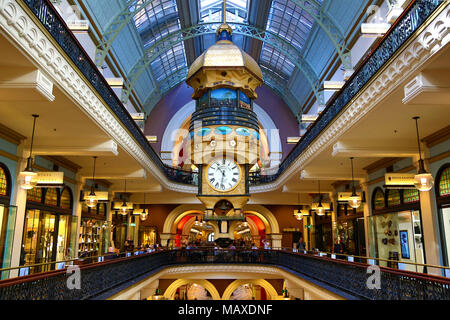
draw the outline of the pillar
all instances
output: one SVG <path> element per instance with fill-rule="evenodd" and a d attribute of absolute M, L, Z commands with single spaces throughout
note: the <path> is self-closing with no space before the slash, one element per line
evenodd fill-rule
<path fill-rule="evenodd" d="M 334 248 L 334 244 L 336 243 L 338 235 L 337 222 L 338 198 L 337 192 L 334 188 L 333 191 L 330 195 L 330 199 L 333 205 L 333 210 L 331 213 L 331 219 L 332 237 L 332 241 L 331 248 Z"/>
<path fill-rule="evenodd" d="M 71 240 L 71 245 L 73 243 L 74 247 L 73 248 L 74 252 L 71 253 L 71 258 L 78 258 L 79 238 L 81 225 L 82 207 L 82 201 L 80 201 L 80 194 L 83 189 L 84 183 L 81 178 L 79 174 L 76 174 L 76 181 L 74 193 L 73 210 L 73 216 L 76 222 L 75 233 L 75 239 Z"/>
<path fill-rule="evenodd" d="M 109 248 L 112 244 L 112 214 L 113 216 L 112 204 L 111 200 L 114 198 L 114 194 L 110 192 L 108 194 L 108 201 L 106 207 L 106 211 L 105 216 L 106 214 L 106 221 L 105 219 L 106 224 L 106 228 L 104 230 L 104 235 L 103 233 L 104 241 L 104 245 L 105 253 L 107 253 L 109 249 Z"/>
<path fill-rule="evenodd" d="M 425 263 L 433 265 L 443 265 L 441 254 L 442 253 L 439 238 L 439 227 L 437 214 L 436 199 L 434 189 L 433 187 L 430 191 L 424 192 L 420 192 L 420 198 L 421 220 L 423 237 L 424 239 Z M 423 148 L 425 155 L 425 169 L 429 172 L 429 148 Z M 427 272 L 431 274 L 442 275 L 441 269 L 428 268 Z M 418 167 L 417 159 L 414 160 L 415 166 Z"/>
<path fill-rule="evenodd" d="M 176 237 L 176 234 L 168 233 L 161 233 L 160 236 L 161 242 L 161 246 L 166 247 L 168 246 L 168 241 L 170 240 L 175 241 Z"/>
<path fill-rule="evenodd" d="M 360 182 L 361 190 L 361 192 L 365 194 L 365 203 L 363 203 L 364 228 L 365 234 L 366 257 L 371 257 L 373 252 L 373 257 L 376 254 L 372 251 L 370 246 L 373 245 L 370 240 L 374 238 L 370 236 L 372 234 L 370 222 L 371 210 L 371 195 L 369 191 L 368 177 L 365 180 Z"/>
<path fill-rule="evenodd" d="M 14 233 L 14 238 L 11 256 L 11 263 L 10 267 L 16 267 L 20 266 L 20 259 L 22 248 L 22 243 L 24 226 L 26 211 L 27 191 L 21 188 L 21 185 L 16 181 L 13 192 L 11 201 L 11 205 L 17 207 L 15 226 Z M 27 160 L 25 157 L 21 157 L 17 163 L 16 179 L 18 179 L 20 172 L 26 168 Z M 19 274 L 19 269 L 14 270 L 10 271 L 10 278 L 17 277 Z M 23 148 L 23 144 L 18 146 L 18 155 L 24 155 Z"/>
<path fill-rule="evenodd" d="M 273 233 L 267 235 L 268 237 L 271 241 L 271 249 L 275 249 L 278 250 L 282 249 L 282 234 L 277 234 Z"/>
<path fill-rule="evenodd" d="M 139 246 L 139 233 L 140 219 L 140 215 L 134 215 L 135 227 L 134 237 L 134 241 L 135 247 Z"/>

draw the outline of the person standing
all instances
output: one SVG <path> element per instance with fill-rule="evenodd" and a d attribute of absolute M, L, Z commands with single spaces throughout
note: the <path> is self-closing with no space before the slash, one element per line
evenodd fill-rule
<path fill-rule="evenodd" d="M 303 237 L 300 237 L 298 242 L 297 245 L 297 249 L 298 251 L 302 251 L 306 250 L 306 245 L 303 239 Z"/>

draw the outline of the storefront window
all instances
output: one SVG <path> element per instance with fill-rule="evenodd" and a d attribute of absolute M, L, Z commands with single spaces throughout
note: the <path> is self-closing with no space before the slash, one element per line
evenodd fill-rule
<path fill-rule="evenodd" d="M 64 209 L 72 209 L 72 198 L 70 190 L 67 187 L 62 191 L 61 196 L 61 201 L 60 199 L 61 204 L 60 207 Z"/>
<path fill-rule="evenodd" d="M 419 191 L 416 189 L 406 189 L 403 194 L 404 196 L 404 203 L 407 204 L 417 202 L 419 201 Z"/>
<path fill-rule="evenodd" d="M 8 194 L 8 182 L 6 174 L 3 168 L 1 166 L 0 169 L 0 195 L 5 196 L 9 195 Z"/>
<path fill-rule="evenodd" d="M 157 242 L 157 233 L 155 228 L 151 227 L 145 227 L 141 226 L 139 229 L 139 244 L 142 246 L 150 246 L 150 247 L 156 244 Z"/>
<path fill-rule="evenodd" d="M 14 235 L 16 216 L 17 208 L 15 207 L 0 205 L 0 269 L 2 269 L 10 267 L 12 250 Z M 9 276 L 9 272 L 8 271 L 0 273 L 0 279 L 7 279 Z"/>
<path fill-rule="evenodd" d="M 383 191 L 381 189 L 377 189 L 374 195 L 374 209 L 376 210 L 385 208 L 385 200 Z"/>
<path fill-rule="evenodd" d="M 438 189 L 436 193 L 440 214 L 439 218 L 440 220 L 439 224 L 441 229 L 441 238 L 443 254 L 446 261 L 446 265 L 449 266 L 450 264 L 450 165 L 446 163 L 439 171 L 441 173 L 437 177 L 438 181 L 437 185 Z M 447 270 L 446 276 L 450 277 L 450 271 Z"/>
<path fill-rule="evenodd" d="M 48 188 L 45 195 L 45 205 L 56 207 L 58 204 L 58 191 L 54 188 Z"/>
<path fill-rule="evenodd" d="M 37 203 L 41 203 L 42 201 L 42 189 L 38 188 L 34 188 L 32 189 L 27 191 L 27 201 L 29 201 Z"/>
<path fill-rule="evenodd" d="M 400 193 L 399 191 L 394 189 L 390 189 L 389 191 L 388 189 L 388 200 L 387 198 L 388 203 L 388 207 L 400 205 L 401 203 Z"/>
<path fill-rule="evenodd" d="M 401 212 L 385 214 L 368 217 L 371 249 L 370 255 L 378 258 L 397 261 L 395 262 L 380 261 L 380 265 L 385 267 L 398 268 L 398 269 L 419 272 L 423 272 L 423 267 L 409 264 L 402 263 L 400 262 L 424 263 L 424 257 L 422 239 L 422 227 L 420 221 L 420 215 L 419 211 L 405 211 Z"/>
<path fill-rule="evenodd" d="M 105 222 L 100 220 L 89 219 L 83 218 L 81 223 L 79 239 L 79 257 L 88 257 L 101 255 L 105 252 L 103 240 L 104 234 L 103 226 Z"/>
<path fill-rule="evenodd" d="M 439 186 L 439 195 L 442 196 L 449 196 L 450 194 L 450 167 L 449 167 L 443 171 L 441 175 Z"/>

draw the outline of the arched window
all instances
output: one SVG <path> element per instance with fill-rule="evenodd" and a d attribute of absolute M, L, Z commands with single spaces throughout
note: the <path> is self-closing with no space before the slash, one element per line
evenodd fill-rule
<path fill-rule="evenodd" d="M 441 197 L 450 196 L 450 165 L 447 165 L 446 169 L 445 166 L 439 178 L 439 196 Z"/>
<path fill-rule="evenodd" d="M 99 203 L 98 206 L 99 210 L 98 208 L 98 214 L 101 215 L 105 215 L 106 213 L 106 204 L 104 203 Z"/>
<path fill-rule="evenodd" d="M 48 188 L 45 195 L 45 199 L 44 204 L 50 206 L 55 206 L 55 208 L 58 204 L 58 191 L 54 188 Z"/>
<path fill-rule="evenodd" d="M 376 188 L 373 195 L 373 209 L 375 209 L 376 210 L 385 208 L 385 196 L 383 190 L 380 188 Z"/>
<path fill-rule="evenodd" d="M 405 205 L 406 204 L 417 202 L 419 201 L 419 191 L 416 189 L 405 189 L 403 193 L 404 201 Z"/>
<path fill-rule="evenodd" d="M 35 202 L 38 203 L 42 203 L 42 189 L 40 188 L 34 188 L 32 189 L 27 191 L 27 201 Z"/>
<path fill-rule="evenodd" d="M 72 193 L 69 187 L 66 186 L 63 190 L 61 194 L 60 205 L 61 208 L 70 210 L 71 208 L 72 210 Z"/>
<path fill-rule="evenodd" d="M 11 186 L 10 181 L 11 181 L 9 172 L 6 166 L 0 163 L 0 196 L 10 197 L 10 190 Z"/>
<path fill-rule="evenodd" d="M 388 189 L 387 200 L 388 207 L 395 206 L 397 206 L 401 204 L 401 201 L 400 194 L 399 190 L 394 189 L 390 189 L 389 191 Z"/>

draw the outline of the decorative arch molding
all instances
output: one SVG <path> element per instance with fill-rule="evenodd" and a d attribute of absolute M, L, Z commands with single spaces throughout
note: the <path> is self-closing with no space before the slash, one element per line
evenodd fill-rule
<path fill-rule="evenodd" d="M 176 227 L 179 221 L 184 217 L 190 214 L 202 214 L 206 208 L 200 204 L 185 204 L 177 207 L 169 213 L 164 223 L 163 230 L 162 234 L 176 234 Z M 278 234 L 280 233 L 279 225 L 275 217 L 272 212 L 265 207 L 261 205 L 246 205 L 243 212 L 253 214 L 259 217 L 264 223 L 266 227 L 266 233 L 269 234 L 271 233 Z"/>
<path fill-rule="evenodd" d="M 172 299 L 178 288 L 184 285 L 193 284 L 197 284 L 205 288 L 211 295 L 214 301 L 215 300 L 221 300 L 221 299 L 220 295 L 215 287 L 212 283 L 207 280 L 197 279 L 199 280 L 183 279 L 179 279 L 175 281 L 165 290 L 164 297 L 168 299 Z"/>
<path fill-rule="evenodd" d="M 268 295 L 270 296 L 271 300 L 278 300 L 278 294 L 272 285 L 267 281 L 263 279 L 257 279 L 255 280 L 236 280 L 229 285 L 225 290 L 222 297 L 222 300 L 230 300 L 231 297 L 234 291 L 243 285 L 248 284 L 258 285 L 265 289 Z"/>
<path fill-rule="evenodd" d="M 195 112 L 196 102 L 193 100 L 184 105 L 181 109 L 176 112 L 169 122 L 164 132 L 161 144 L 161 157 L 164 162 L 169 165 L 172 165 L 173 155 L 173 151 L 175 147 L 176 138 L 183 134 L 183 138 L 188 135 L 180 131 L 180 129 L 185 121 Z M 258 119 L 266 133 L 267 138 L 268 137 L 270 157 L 271 161 L 277 162 L 275 165 L 280 162 L 282 155 L 282 141 L 277 126 L 270 116 L 262 107 L 255 103 L 254 104 L 254 111 L 257 115 Z"/>
<path fill-rule="evenodd" d="M 265 223 L 266 227 L 266 234 L 274 233 L 275 234 L 279 234 L 280 232 L 279 225 L 275 217 L 271 211 L 265 207 L 261 205 L 252 204 L 254 205 L 246 205 L 244 208 L 244 213 L 249 213 L 253 214 L 257 216 Z"/>
<path fill-rule="evenodd" d="M 176 234 L 176 227 L 179 221 L 184 217 L 190 214 L 202 214 L 206 208 L 200 204 L 187 204 L 185 205 L 180 205 L 170 212 L 166 219 L 164 223 L 163 230 L 162 234 Z"/>

